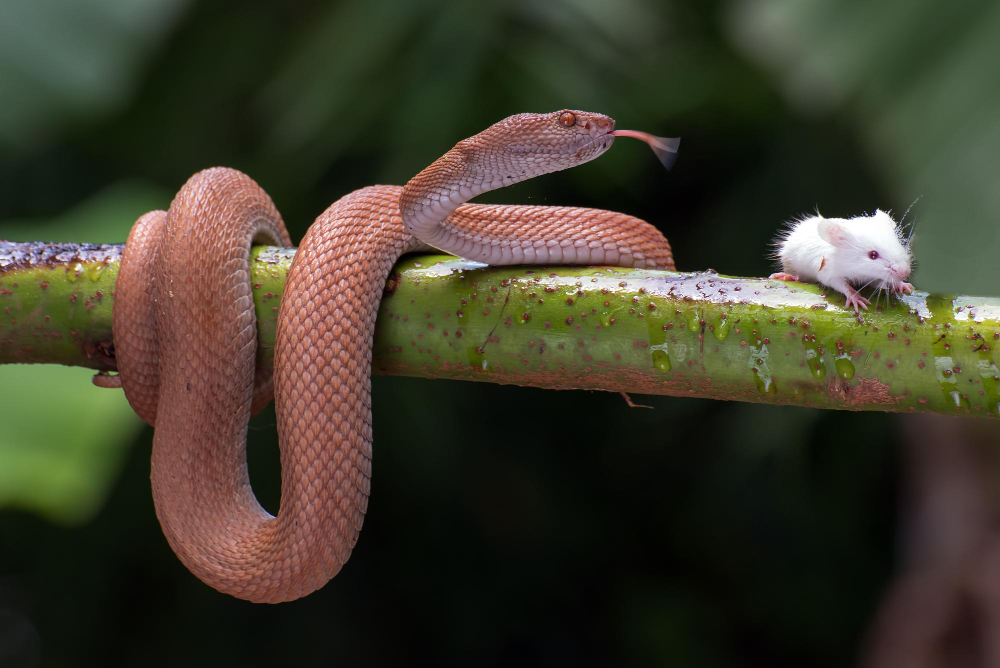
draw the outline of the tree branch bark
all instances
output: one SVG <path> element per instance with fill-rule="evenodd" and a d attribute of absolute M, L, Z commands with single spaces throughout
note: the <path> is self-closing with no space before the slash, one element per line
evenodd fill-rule
<path fill-rule="evenodd" d="M 401 259 L 389 279 L 377 323 L 372 369 L 381 374 L 473 380 L 562 389 L 576 388 L 775 403 L 838 409 L 929 412 L 999 417 L 1000 377 L 995 350 L 1000 343 L 1000 299 L 916 293 L 857 316 L 844 308 L 844 298 L 819 286 L 750 278 L 731 278 L 708 272 L 685 273 L 600 267 L 488 267 L 449 256 L 412 254 Z M 115 371 L 111 316 L 121 246 L 0 243 L 0 363 L 56 363 Z M 251 266 L 258 327 L 258 365 L 271 366 L 278 305 L 294 249 L 253 248 Z"/>

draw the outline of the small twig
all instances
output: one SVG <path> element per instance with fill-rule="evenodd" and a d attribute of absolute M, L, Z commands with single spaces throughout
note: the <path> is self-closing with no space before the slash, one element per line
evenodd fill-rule
<path fill-rule="evenodd" d="M 652 409 L 653 406 L 641 404 L 637 404 L 632 401 L 628 393 L 622 391 L 620 393 L 630 408 L 641 408 Z"/>

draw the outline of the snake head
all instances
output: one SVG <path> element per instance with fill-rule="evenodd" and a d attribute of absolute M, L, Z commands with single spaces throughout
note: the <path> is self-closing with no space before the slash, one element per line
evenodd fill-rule
<path fill-rule="evenodd" d="M 461 142 L 471 163 L 499 169 L 506 185 L 583 164 L 603 154 L 614 141 L 615 120 L 598 113 L 575 110 L 561 110 L 548 113 L 524 113 L 511 116 L 495 124 L 477 135 Z M 492 156 L 487 156 L 487 149 L 492 149 Z"/>

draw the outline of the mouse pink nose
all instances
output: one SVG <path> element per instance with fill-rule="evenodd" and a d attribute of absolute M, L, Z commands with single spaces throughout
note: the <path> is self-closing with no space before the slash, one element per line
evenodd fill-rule
<path fill-rule="evenodd" d="M 892 266 L 892 273 L 897 277 L 902 280 L 908 279 L 911 270 L 909 266 Z"/>

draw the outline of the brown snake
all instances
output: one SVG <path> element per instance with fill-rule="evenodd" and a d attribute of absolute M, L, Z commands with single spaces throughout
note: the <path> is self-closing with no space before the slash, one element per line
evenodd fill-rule
<path fill-rule="evenodd" d="M 590 161 L 611 147 L 615 122 L 606 116 L 578 111 L 515 115 L 460 143 L 403 186 L 373 186 L 348 194 L 330 206 L 308 230 L 294 258 L 281 299 L 275 346 L 273 386 L 282 472 L 280 510 L 274 518 L 258 504 L 249 484 L 245 450 L 249 416 L 271 400 L 272 379 L 255 369 L 256 325 L 249 275 L 250 244 L 292 245 L 271 198 L 250 178 L 232 169 L 214 168 L 197 173 L 182 187 L 167 212 L 154 211 L 139 218 L 128 239 L 116 288 L 113 330 L 120 380 L 133 409 L 155 429 L 151 468 L 152 489 L 157 515 L 170 546 L 193 573 L 217 590 L 258 603 L 293 600 L 319 589 L 342 568 L 358 538 L 369 499 L 372 446 L 370 379 L 374 323 L 387 276 L 401 254 L 430 247 L 492 264 L 605 264 L 673 269 L 669 242 L 650 224 L 622 213 L 582 208 L 464 204 L 477 194 Z"/>

